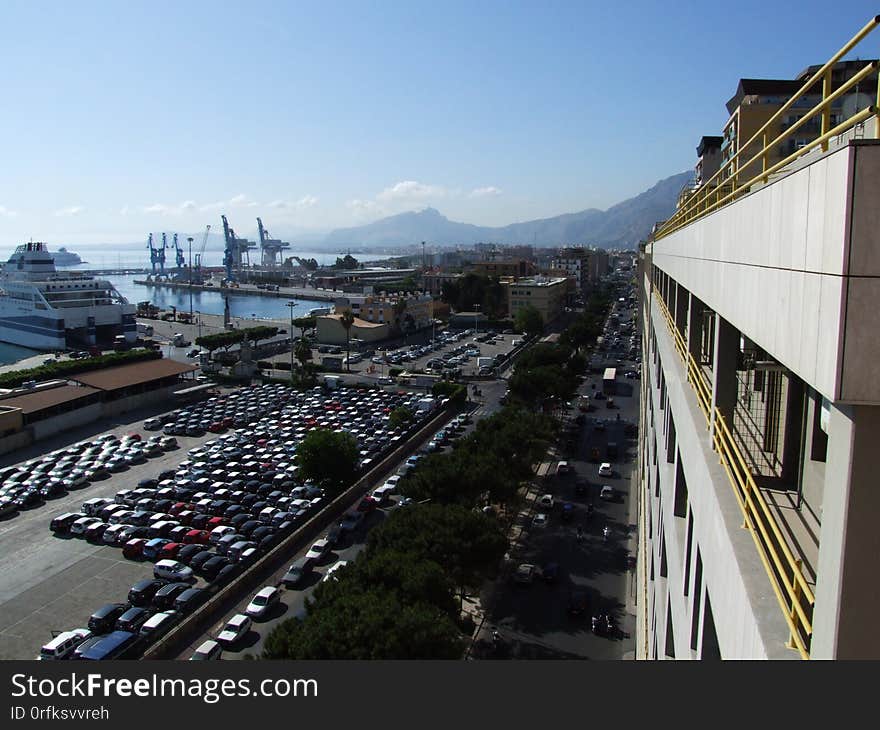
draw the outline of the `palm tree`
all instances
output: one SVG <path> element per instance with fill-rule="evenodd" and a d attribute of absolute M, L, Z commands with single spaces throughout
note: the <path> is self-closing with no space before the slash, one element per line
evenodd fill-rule
<path fill-rule="evenodd" d="M 340 317 L 340 323 L 346 332 L 347 340 L 347 347 L 346 368 L 349 373 L 350 371 L 350 330 L 354 323 L 355 317 L 350 309 L 346 309 Z"/>

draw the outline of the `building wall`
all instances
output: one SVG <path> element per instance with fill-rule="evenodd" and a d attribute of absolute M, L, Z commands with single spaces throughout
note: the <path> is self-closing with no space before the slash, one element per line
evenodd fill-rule
<path fill-rule="evenodd" d="M 787 387 L 804 388 L 803 407 L 784 423 L 783 436 L 799 435 L 801 475 L 796 478 L 805 506 L 778 511 L 776 520 L 795 551 L 806 550 L 815 572 L 810 655 L 814 658 L 866 658 L 880 655 L 873 610 L 880 532 L 875 529 L 880 500 L 876 485 L 876 445 L 880 435 L 880 386 L 877 362 L 880 351 L 875 324 L 880 252 L 877 242 L 879 215 L 874 202 L 880 189 L 880 145 L 864 142 L 836 150 L 646 248 L 645 287 L 659 286 L 679 330 L 706 306 L 717 324 L 714 334 L 715 356 L 720 358 L 721 337 L 727 337 L 726 361 L 712 359 L 708 367 L 718 400 L 726 398 L 721 372 L 735 376 L 739 349 L 750 341 L 787 369 Z M 710 600 L 718 652 L 723 657 L 797 658 L 800 654 L 785 646 L 790 632 L 728 477 L 711 446 L 708 427 L 656 299 L 650 296 L 645 308 L 643 382 L 645 404 L 639 450 L 643 529 L 649 534 L 640 554 L 646 598 L 639 610 L 648 656 L 698 657 L 713 650 L 706 623 Z M 699 550 L 702 589 L 696 582 L 693 559 Z M 814 446 L 827 438 L 818 457 Z M 687 498 L 682 503 L 682 484 L 687 483 Z"/>
<path fill-rule="evenodd" d="M 876 242 L 877 208 L 868 202 L 880 191 L 880 146 L 866 144 L 849 146 L 832 153 L 662 240 L 653 251 L 655 264 L 751 338 L 756 343 L 830 400 L 880 404 L 880 340 L 864 324 L 872 319 L 876 301 L 880 301 L 880 249 Z M 851 209 L 854 184 L 856 207 Z"/>
<path fill-rule="evenodd" d="M 508 309 L 510 316 L 514 317 L 521 308 L 527 305 L 535 307 L 541 314 L 545 323 L 551 322 L 562 314 L 569 289 L 574 284 L 568 279 L 554 279 L 544 284 L 533 283 L 526 280 L 508 284 Z"/>

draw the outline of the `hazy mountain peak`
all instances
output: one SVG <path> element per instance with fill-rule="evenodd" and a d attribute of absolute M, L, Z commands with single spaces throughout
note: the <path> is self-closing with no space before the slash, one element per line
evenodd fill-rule
<path fill-rule="evenodd" d="M 362 226 L 333 230 L 323 241 L 324 245 L 341 246 L 404 246 L 426 241 L 434 245 L 470 245 L 480 242 L 545 246 L 572 244 L 586 244 L 609 247 L 634 248 L 639 241 L 647 237 L 656 222 L 668 218 L 674 210 L 680 190 L 692 177 L 692 172 L 685 172 L 661 180 L 649 189 L 604 211 L 593 208 L 549 218 L 518 223 L 502 227 L 484 227 L 450 220 L 433 207 L 397 214 Z"/>

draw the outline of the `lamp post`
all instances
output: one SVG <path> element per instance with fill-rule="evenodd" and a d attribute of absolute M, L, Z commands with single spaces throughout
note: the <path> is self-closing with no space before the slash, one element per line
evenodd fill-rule
<path fill-rule="evenodd" d="M 193 315 L 193 294 L 192 263 L 192 246 L 193 238 L 188 236 L 189 258 L 188 275 L 189 281 L 189 291 L 190 313 L 190 323 L 192 323 Z"/>
<path fill-rule="evenodd" d="M 475 313 L 475 336 L 478 332 L 478 319 L 481 307 L 479 303 L 474 305 Z"/>
<path fill-rule="evenodd" d="M 296 301 L 290 301 L 286 303 L 290 310 L 290 375 L 291 385 L 293 382 L 293 374 L 294 352 L 294 337 L 293 332 L 294 328 L 293 323 L 293 318 L 294 308 L 296 305 Z"/>

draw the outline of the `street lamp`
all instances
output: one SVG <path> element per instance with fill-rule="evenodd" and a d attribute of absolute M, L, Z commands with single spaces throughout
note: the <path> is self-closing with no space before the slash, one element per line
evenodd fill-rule
<path fill-rule="evenodd" d="M 190 323 L 192 322 L 193 316 L 193 290 L 192 267 L 192 246 L 193 238 L 188 236 L 189 252 L 189 291 L 190 313 Z"/>
<path fill-rule="evenodd" d="M 478 332 L 478 319 L 481 307 L 480 303 L 474 305 L 475 315 L 475 336 Z"/>
<path fill-rule="evenodd" d="M 294 352 L 294 345 L 293 332 L 294 328 L 293 323 L 293 318 L 294 308 L 296 305 L 296 301 L 290 301 L 286 303 L 290 310 L 290 379 L 293 384 L 293 374 Z"/>

